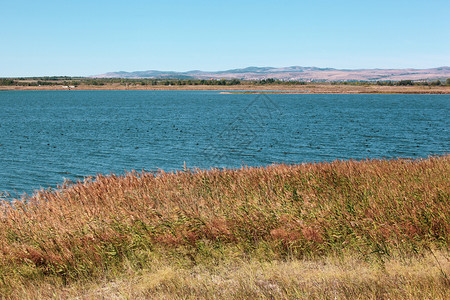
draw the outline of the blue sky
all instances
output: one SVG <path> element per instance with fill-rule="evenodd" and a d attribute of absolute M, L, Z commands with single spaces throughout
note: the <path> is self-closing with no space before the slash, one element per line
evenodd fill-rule
<path fill-rule="evenodd" d="M 91 75 L 114 71 L 131 71 L 152 69 L 183 71 L 197 69 L 210 71 L 253 66 L 309 66 L 343 68 L 425 68 L 450 65 L 450 0 L 417 1 L 413 0 L 379 1 L 243 1 L 228 0 L 224 1 L 141 1 L 137 0 L 119 1 L 110 0 L 48 1 L 17 1 L 2 1 L 0 8 L 0 76 Z"/>

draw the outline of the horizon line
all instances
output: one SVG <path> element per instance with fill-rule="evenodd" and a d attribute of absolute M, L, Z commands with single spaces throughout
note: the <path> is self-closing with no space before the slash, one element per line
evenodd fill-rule
<path fill-rule="evenodd" d="M 269 66 L 254 66 L 240 67 L 225 69 L 208 70 L 196 69 L 191 69 L 180 71 L 173 70 L 153 69 L 145 69 L 130 71 L 118 70 L 120 71 L 109 71 L 102 73 L 98 74 L 84 75 L 64 75 L 60 74 L 56 75 L 32 75 L 24 76 L 20 75 L 16 76 L 0 76 L 0 78 L 21 78 L 44 77 L 87 77 L 85 78 L 91 77 L 109 74 L 110 73 L 124 73 L 145 72 L 152 71 L 165 72 L 184 73 L 197 71 L 200 72 L 212 73 L 217 72 L 222 72 L 234 70 L 242 70 L 250 68 L 268 68 L 277 69 L 298 67 L 305 68 L 329 69 L 346 71 L 369 70 L 423 70 L 445 68 L 450 68 L 450 65 L 444 65 L 432 67 L 420 68 L 411 67 L 399 68 L 388 67 L 360 68 L 345 68 L 325 67 L 309 66 L 292 65 L 288 66 L 277 67 Z"/>

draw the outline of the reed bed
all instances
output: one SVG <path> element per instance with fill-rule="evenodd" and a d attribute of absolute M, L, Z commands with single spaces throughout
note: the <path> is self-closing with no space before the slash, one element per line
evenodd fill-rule
<path fill-rule="evenodd" d="M 434 257 L 439 270 L 439 283 L 444 289 L 450 287 L 448 279 L 448 265 L 439 262 L 434 253 L 446 257 L 448 250 L 450 223 L 450 210 L 448 202 L 450 195 L 450 155 L 414 160 L 407 159 L 385 160 L 341 161 L 295 165 L 275 165 L 258 168 L 187 170 L 172 173 L 132 172 L 121 175 L 100 175 L 75 183 L 66 182 L 57 190 L 37 191 L 31 196 L 20 199 L 2 199 L 0 215 L 0 295 L 12 296 L 17 288 L 45 282 L 63 286 L 100 278 L 113 278 L 131 270 L 138 273 L 156 261 L 169 261 L 181 268 L 218 265 L 231 260 L 268 262 L 316 259 L 331 257 L 354 257 L 359 260 L 376 262 L 382 269 L 392 259 L 404 259 L 421 256 Z"/>

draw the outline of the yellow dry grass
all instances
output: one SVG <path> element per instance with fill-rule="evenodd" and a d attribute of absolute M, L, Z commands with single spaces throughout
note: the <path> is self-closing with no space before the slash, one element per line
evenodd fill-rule
<path fill-rule="evenodd" d="M 96 282 L 79 283 L 67 286 L 59 285 L 56 289 L 54 283 L 42 282 L 36 285 L 27 285 L 15 292 L 14 298 L 22 299 L 27 298 L 34 299 L 51 298 L 64 299 L 68 298 L 77 299 L 448 299 L 450 295 L 449 283 L 442 274 L 443 270 L 450 271 L 450 261 L 447 253 L 439 252 L 436 257 L 430 254 L 423 257 L 413 257 L 408 259 L 392 258 L 382 265 L 368 261 L 359 257 L 348 256 L 342 257 L 329 257 L 312 260 L 259 261 L 255 260 L 246 261 L 238 260 L 227 261 L 217 265 L 200 265 L 185 267 L 176 264 L 154 260 L 145 268 L 137 272 L 131 269 L 117 277 Z"/>

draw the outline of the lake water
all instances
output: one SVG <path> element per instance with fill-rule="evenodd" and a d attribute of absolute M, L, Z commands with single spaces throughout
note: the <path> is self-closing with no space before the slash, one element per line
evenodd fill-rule
<path fill-rule="evenodd" d="M 274 163 L 295 163 L 349 159 L 408 157 L 426 157 L 430 155 L 449 153 L 449 123 L 450 95 L 336 95 L 280 94 L 261 95 L 249 94 L 223 94 L 207 91 L 21 91 L 17 92 L 0 92 L 0 190 L 16 195 L 36 189 L 54 187 L 66 178 L 74 180 L 98 173 L 122 173 L 126 170 L 166 170 L 183 169 L 183 165 L 202 168 L 221 167 L 259 166 Z"/>

